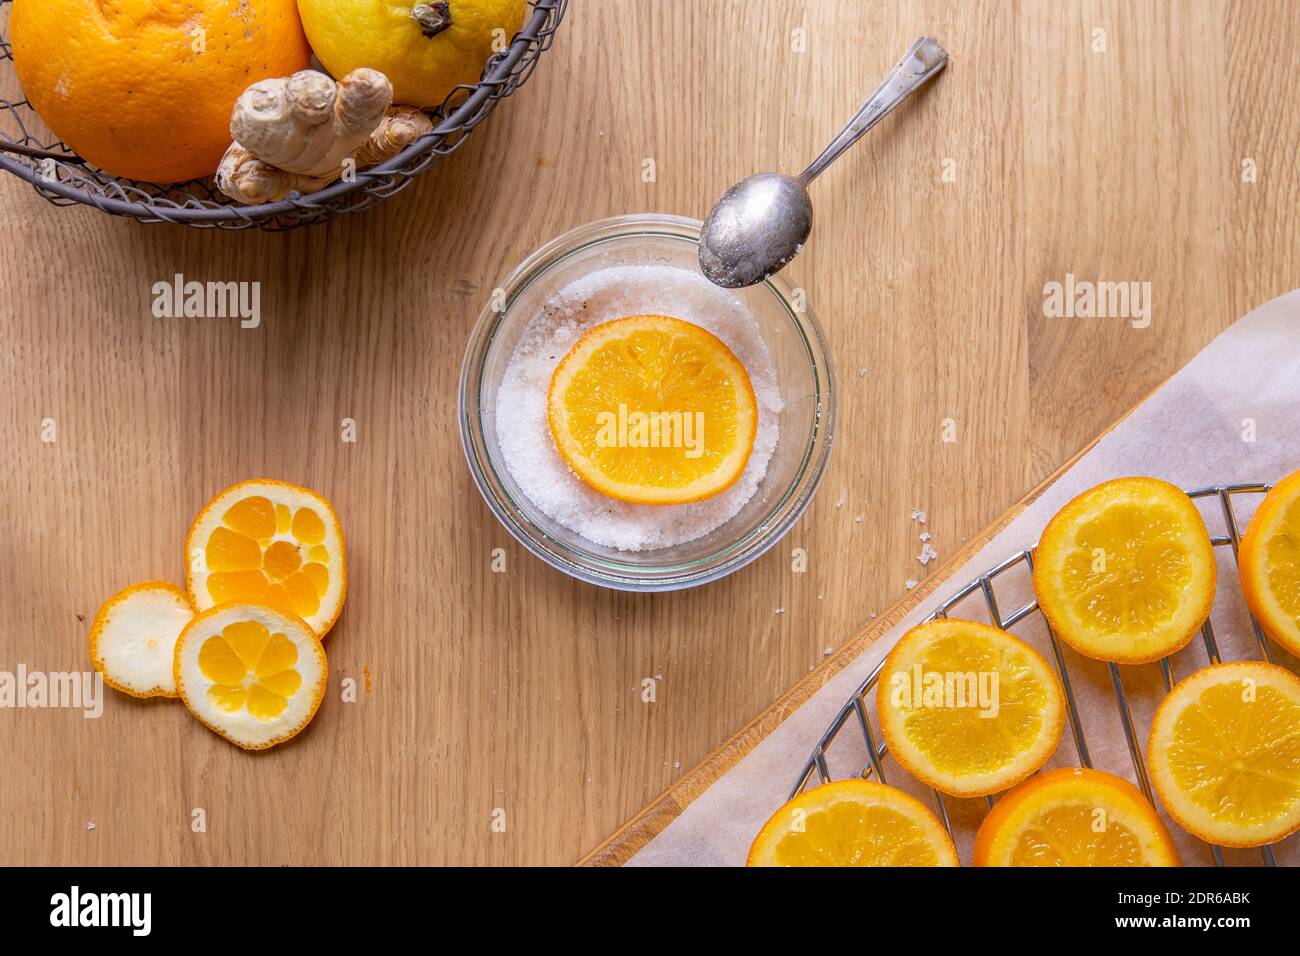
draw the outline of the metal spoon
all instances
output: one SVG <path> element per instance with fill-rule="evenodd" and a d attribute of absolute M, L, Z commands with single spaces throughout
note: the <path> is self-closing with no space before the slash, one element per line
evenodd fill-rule
<path fill-rule="evenodd" d="M 779 271 L 799 253 L 812 227 L 812 205 L 806 187 L 828 166 L 909 95 L 945 67 L 949 54 L 934 40 L 924 36 L 917 40 L 891 73 L 823 152 L 797 177 L 768 172 L 750 176 L 731 186 L 713 207 L 705 221 L 699 242 L 699 264 L 705 276 L 717 285 L 730 289 L 752 285 Z"/>

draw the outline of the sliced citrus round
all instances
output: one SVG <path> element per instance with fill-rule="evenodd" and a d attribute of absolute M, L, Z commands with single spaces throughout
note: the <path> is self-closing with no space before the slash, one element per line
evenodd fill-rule
<path fill-rule="evenodd" d="M 302 618 L 273 606 L 237 602 L 219 605 L 199 613 L 182 632 L 175 649 L 174 668 L 176 688 L 187 707 L 204 725 L 242 748 L 254 750 L 266 749 L 294 737 L 312 720 L 323 698 L 329 669 L 323 646 Z"/>
<path fill-rule="evenodd" d="M 887 658 L 878 680 L 877 711 L 889 750 L 903 767 L 923 782 L 954 796 L 981 796 L 1007 789 L 1040 768 L 1048 760 L 1059 742 L 1065 718 L 1065 701 L 1060 682 L 1047 661 L 1029 645 L 990 625 L 953 619 L 938 619 L 908 630 Z"/>
<path fill-rule="evenodd" d="M 1159 706 L 1151 727 L 1147 757 L 1151 780 L 1166 810 L 1186 830 L 1205 841 L 1225 846 L 1250 847 L 1276 842 L 1300 828 L 1300 678 L 1283 667 L 1258 661 L 1243 661 L 1213 665 L 1196 672 L 1177 685 Z"/>
<path fill-rule="evenodd" d="M 847 867 L 942 866 L 955 867 L 960 864 L 953 841 L 936 816 L 911 795 L 877 782 L 854 779 L 832 782 L 810 789 L 792 799 L 767 821 L 754 840 L 747 858 L 747 866 Z"/>
<path fill-rule="evenodd" d="M 89 636 L 89 649 L 93 665 L 109 686 L 136 697 L 145 698 L 159 696 L 173 698 L 177 696 L 172 667 L 175 644 L 182 630 L 196 615 L 187 593 L 174 585 L 159 581 L 146 581 L 128 587 L 107 600 L 96 614 Z"/>
<path fill-rule="evenodd" d="M 1259 505 L 1241 542 L 1239 553 L 1239 569 L 1243 593 L 1249 609 L 1265 633 L 1294 654 L 1300 655 L 1300 472 L 1295 472 L 1277 484 Z"/>
<path fill-rule="evenodd" d="M 1153 807 L 1130 782 L 1108 773 L 1083 768 L 1061 768 L 1031 777 L 998 800 L 977 831 L 973 862 L 977 866 L 1036 867 L 1178 866 L 1182 864 L 1169 832 Z"/>
<path fill-rule="evenodd" d="M 276 480 L 262 479 L 241 482 L 219 493 L 195 518 L 186 537 L 187 588 L 198 610 L 233 601 L 264 603 L 289 611 L 304 619 L 320 638 L 325 636 L 339 615 L 346 595 L 346 558 L 342 531 L 335 511 L 327 500 L 311 490 Z"/>
<path fill-rule="evenodd" d="M 1070 501 L 1050 520 L 1034 553 L 1033 586 L 1041 609 L 1058 635 L 1078 652 L 1091 658 L 1122 663 L 1143 663 L 1167 657 L 1187 644 L 1209 615 L 1215 594 L 1216 572 L 1213 548 L 1204 523 L 1193 501 L 1177 487 L 1158 478 L 1118 478 L 1092 488 Z"/>
<path fill-rule="evenodd" d="M 733 484 L 745 470 L 754 442 L 758 417 L 757 404 L 745 367 L 720 339 L 695 324 L 660 315 L 639 315 L 599 324 L 583 335 L 555 369 L 548 392 L 548 422 L 556 449 L 582 481 L 607 496 L 629 502 L 660 505 L 690 502 L 714 496 Z"/>

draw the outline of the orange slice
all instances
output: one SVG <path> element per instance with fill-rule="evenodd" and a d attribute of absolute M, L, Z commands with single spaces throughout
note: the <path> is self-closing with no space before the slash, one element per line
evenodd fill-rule
<path fill-rule="evenodd" d="M 247 603 L 229 603 L 202 611 L 182 632 L 175 648 L 174 668 L 175 682 L 182 700 L 198 720 L 228 740 L 245 749 L 263 750 L 294 737 L 312 720 L 324 696 L 328 672 L 326 653 L 310 627 L 301 618 L 274 607 Z"/>
<path fill-rule="evenodd" d="M 1086 657 L 1122 663 L 1140 663 L 1158 660 L 1179 650 L 1190 641 L 1210 613 L 1215 593 L 1216 567 L 1210 537 L 1194 502 L 1176 486 L 1155 478 L 1136 477 L 1110 480 L 1074 498 L 1049 522 L 1034 553 L 1033 586 L 1041 609 L 1059 636 Z"/>
<path fill-rule="evenodd" d="M 809 790 L 792 799 L 767 821 L 754 840 L 747 858 L 747 866 L 849 866 L 872 867 L 911 866 L 959 866 L 959 861 L 953 841 L 938 819 L 917 799 L 892 787 L 875 782 L 855 779 L 832 782 Z"/>
<path fill-rule="evenodd" d="M 1300 472 L 1295 472 L 1277 484 L 1263 500 L 1253 516 L 1239 549 L 1239 570 L 1243 593 L 1249 609 L 1265 633 L 1294 654 L 1300 655 Z"/>
<path fill-rule="evenodd" d="M 109 686 L 136 697 L 143 698 L 159 696 L 173 698 L 177 695 L 172 669 L 174 648 L 181 631 L 194 617 L 195 611 L 186 593 L 174 585 L 159 581 L 147 581 L 127 587 L 106 601 L 95 617 L 89 636 L 89 650 L 93 665 Z"/>
<path fill-rule="evenodd" d="M 1000 798 L 977 832 L 973 863 L 978 866 L 1034 867 L 1181 866 L 1177 850 L 1159 815 L 1132 783 L 1106 772 L 1078 768 L 1062 768 L 1034 776 Z"/>
<path fill-rule="evenodd" d="M 1275 842 L 1300 829 L 1300 678 L 1283 667 L 1262 662 L 1246 661 L 1207 666 L 1178 684 L 1159 706 L 1151 728 L 1147 757 L 1151 780 L 1166 810 L 1182 827 L 1203 840 L 1225 846 L 1250 847 Z"/>
<path fill-rule="evenodd" d="M 879 720 L 891 754 L 916 778 L 940 791 L 957 796 L 981 796 L 1007 789 L 1037 770 L 1048 760 L 1058 744 L 1065 720 L 1065 701 L 1060 682 L 1048 663 L 1031 646 L 988 624 L 940 618 L 907 631 L 889 655 L 879 677 L 876 701 Z"/>
<path fill-rule="evenodd" d="M 299 615 L 323 639 L 341 612 L 346 592 L 346 565 L 343 535 L 336 513 L 328 501 L 311 490 L 276 480 L 261 479 L 242 482 L 222 491 L 195 517 L 186 539 L 187 587 L 195 606 L 200 610 L 231 601 L 265 603 Z"/>
<path fill-rule="evenodd" d="M 582 336 L 554 370 L 548 394 L 548 420 L 555 447 L 581 480 L 604 495 L 628 502 L 663 505 L 696 501 L 718 494 L 739 479 L 750 457 L 759 418 L 754 394 L 745 368 L 720 339 L 695 324 L 660 315 L 638 315 L 597 325 Z"/>

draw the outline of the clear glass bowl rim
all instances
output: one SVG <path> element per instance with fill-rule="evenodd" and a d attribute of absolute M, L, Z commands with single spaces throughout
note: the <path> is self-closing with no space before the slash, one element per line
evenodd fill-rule
<path fill-rule="evenodd" d="M 659 569 L 584 554 L 555 539 L 531 522 L 510 496 L 490 460 L 481 419 L 481 394 L 484 366 L 495 335 L 521 292 L 566 258 L 599 243 L 642 236 L 697 240 L 702 223 L 696 219 L 664 214 L 632 214 L 601 219 L 573 228 L 544 243 L 516 266 L 479 315 L 467 343 L 459 380 L 458 413 L 462 446 L 474 483 L 496 517 L 526 549 L 555 569 L 590 584 L 618 590 L 654 592 L 684 589 L 717 580 L 752 562 L 780 541 L 808 507 L 825 471 L 833 441 L 836 408 L 835 377 L 826 338 L 811 308 L 793 309 L 793 292 L 779 274 L 762 283 L 780 301 L 805 347 L 811 364 L 816 412 L 802 460 L 793 480 L 754 531 L 703 559 Z"/>

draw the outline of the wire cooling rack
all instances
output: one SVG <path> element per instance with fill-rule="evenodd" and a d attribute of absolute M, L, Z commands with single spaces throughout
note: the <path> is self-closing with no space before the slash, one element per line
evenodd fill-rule
<path fill-rule="evenodd" d="M 4 99 L 16 79 L 12 75 L 12 52 L 5 29 L 0 29 L 0 78 L 6 82 L 0 93 L 0 169 L 28 181 L 40 195 L 55 206 L 86 204 L 115 215 L 128 216 L 144 222 L 170 222 L 206 228 L 282 230 L 329 219 L 338 214 L 365 210 L 407 187 L 415 176 L 458 147 L 474 128 L 530 77 L 542 53 L 550 48 L 569 0 L 532 0 L 524 25 L 505 48 L 488 59 L 479 83 L 457 86 L 438 108 L 427 110 L 436 128 L 384 163 L 356 172 L 355 177 L 306 194 L 291 192 L 283 201 L 245 206 L 231 201 L 217 190 L 210 176 L 178 184 L 161 185 L 114 176 L 86 162 L 61 141 L 39 132 L 44 128 L 26 98 Z M 7 27 L 10 0 L 0 0 L 0 28 Z"/>
<path fill-rule="evenodd" d="M 1092 759 L 1061 644 L 1033 598 L 1009 614 L 1003 614 L 998 603 L 998 578 L 1020 568 L 1031 573 L 1033 565 L 1033 549 L 1025 549 L 985 572 L 940 604 L 926 621 L 946 617 L 953 608 L 970 598 L 982 598 L 991 623 L 1007 631 L 1036 615 L 1041 621 L 1050 642 L 1054 666 L 1063 686 L 1074 746 L 1079 766 L 1092 768 Z M 791 799 L 805 789 L 815 777 L 820 784 L 833 780 L 827 757 L 827 750 L 851 722 L 860 735 L 869 759 L 859 776 L 886 782 L 882 762 L 888 751 L 882 735 L 875 732 L 868 711 L 868 696 L 876 685 L 885 663 L 880 662 L 837 714 L 815 747 L 790 795 Z M 1235 564 L 1243 523 L 1238 519 L 1235 499 L 1266 494 L 1272 486 L 1264 484 L 1238 484 L 1200 488 L 1187 492 L 1192 499 L 1215 499 L 1221 510 L 1227 532 L 1210 537 L 1215 548 L 1230 547 Z M 1119 665 L 1106 664 L 1136 780 L 1145 797 L 1155 805 L 1144 757 L 1143 747 L 1126 694 Z M 1211 665 L 1221 661 L 1219 643 L 1209 618 L 1200 630 L 1205 655 Z M 1274 661 L 1268 638 L 1252 618 L 1255 642 L 1262 660 Z M 942 794 L 931 788 L 934 808 L 951 835 L 952 827 Z M 1170 657 L 1159 661 L 1165 692 L 1171 691 L 1175 681 Z M 1261 847 L 1264 864 L 1276 866 L 1272 846 Z M 1215 865 L 1224 866 L 1222 848 L 1211 846 Z M 985 799 L 990 809 L 995 801 L 991 796 Z"/>

